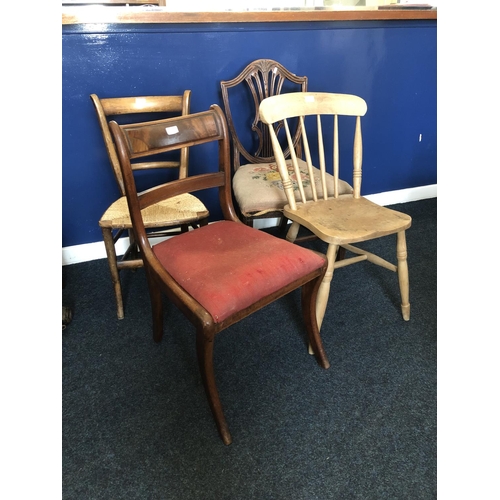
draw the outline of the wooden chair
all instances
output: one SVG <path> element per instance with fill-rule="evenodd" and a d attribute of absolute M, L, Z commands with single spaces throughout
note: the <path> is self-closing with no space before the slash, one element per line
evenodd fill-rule
<path fill-rule="evenodd" d="M 142 116 L 165 118 L 174 115 L 184 115 L 189 113 L 191 90 L 186 90 L 182 95 L 123 97 L 100 99 L 95 93 L 90 96 L 96 111 L 110 163 L 120 191 L 121 197 L 106 210 L 99 222 L 102 232 L 116 299 L 118 320 L 124 318 L 123 296 L 119 273 L 123 269 L 134 269 L 143 266 L 142 259 L 133 235 L 125 194 L 125 188 L 115 147 L 107 122 L 112 118 L 127 120 Z M 175 234 L 171 231 L 175 228 L 182 232 L 187 231 L 189 225 L 206 224 L 210 213 L 200 200 L 189 194 L 183 194 L 176 198 L 151 207 L 144 215 L 144 222 L 152 238 Z M 160 169 L 174 170 L 179 179 L 188 176 L 189 148 L 181 148 L 178 157 L 138 163 L 134 163 L 133 168 L 137 171 Z M 117 257 L 117 242 L 124 233 L 128 233 L 130 245 L 121 258 Z M 165 173 L 166 181 L 169 173 Z"/>
<path fill-rule="evenodd" d="M 410 216 L 376 204 L 361 196 L 362 166 L 362 147 L 361 118 L 367 111 L 366 102 L 358 96 L 342 94 L 308 92 L 276 96 L 264 100 L 260 106 L 260 119 L 268 125 L 280 175 L 282 179 L 288 203 L 284 208 L 284 215 L 292 221 L 287 236 L 288 241 L 294 242 L 300 225 L 306 227 L 322 240 L 328 243 L 327 257 L 329 265 L 318 294 L 317 318 L 320 328 L 325 312 L 332 278 L 335 269 L 366 260 L 397 273 L 402 301 L 401 308 L 404 320 L 410 320 L 408 265 L 405 231 L 412 225 Z M 292 150 L 292 167 L 289 167 L 275 132 L 276 123 L 283 122 L 288 143 L 293 143 L 288 123 L 290 117 L 299 117 L 301 136 L 308 168 L 312 167 L 312 155 L 316 151 L 322 175 L 317 183 L 305 187 L 298 169 L 298 162 Z M 345 116 L 354 117 L 353 174 L 353 194 L 342 195 L 338 182 L 340 159 L 339 137 L 345 137 L 339 133 L 339 118 Z M 397 266 L 380 257 L 353 245 L 393 234 L 397 235 L 396 255 Z M 333 170 L 334 181 L 331 187 L 334 192 L 333 197 L 323 195 L 328 192 L 327 179 L 323 174 L 326 168 L 325 146 L 328 142 L 333 144 L 333 157 L 329 164 Z M 355 255 L 339 261 L 335 258 L 340 247 Z M 317 148 L 310 146 L 317 135 Z M 296 185 L 292 184 L 291 176 L 296 178 Z M 306 121 L 308 125 L 309 135 L 306 131 Z"/>
<path fill-rule="evenodd" d="M 267 127 L 262 124 L 259 117 L 259 106 L 262 100 L 268 97 L 290 92 L 307 91 L 308 80 L 306 76 L 296 76 L 279 63 L 270 59 L 258 59 L 246 66 L 240 74 L 231 80 L 221 82 L 223 104 L 232 138 L 234 175 L 233 180 L 233 192 L 242 219 L 247 225 L 252 225 L 254 220 L 268 218 L 279 218 L 282 231 L 286 229 L 287 220 L 283 216 L 283 208 L 287 201 L 277 169 L 273 151 Z M 298 147 L 296 156 L 301 157 L 298 129 L 294 135 L 293 148 Z M 339 181 L 341 192 L 351 192 L 352 188 L 347 183 Z M 303 174 L 307 177 L 306 164 L 299 159 Z M 289 147 L 285 146 L 284 157 L 289 158 Z M 314 168 L 315 175 L 320 173 Z"/>
<path fill-rule="evenodd" d="M 329 364 L 323 349 L 315 317 L 315 305 L 318 288 L 326 269 L 325 256 L 245 225 L 239 220 L 232 203 L 230 180 L 230 145 L 225 117 L 219 106 L 213 105 L 208 111 L 151 123 L 119 126 L 115 121 L 110 126 L 117 145 L 118 155 L 122 169 L 128 203 L 138 243 L 143 254 L 152 307 L 154 340 L 159 342 L 163 334 L 162 292 L 180 309 L 196 329 L 196 342 L 199 367 L 207 396 L 220 436 L 225 444 L 230 444 L 232 439 L 223 412 L 215 382 L 212 357 L 215 336 L 223 330 L 295 289 L 302 287 L 302 311 L 309 339 L 320 365 L 328 369 Z M 161 201 L 184 193 L 217 188 L 224 219 L 163 241 L 152 247 L 147 237 L 141 210 Z M 130 160 L 187 146 L 203 148 L 206 142 L 218 146 L 218 159 L 213 166 L 207 166 L 206 173 L 170 182 L 137 195 Z"/>

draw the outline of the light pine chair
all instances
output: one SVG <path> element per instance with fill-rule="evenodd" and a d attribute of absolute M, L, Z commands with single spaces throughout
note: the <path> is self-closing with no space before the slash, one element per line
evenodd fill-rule
<path fill-rule="evenodd" d="M 268 129 L 259 119 L 259 104 L 266 98 L 291 92 L 307 92 L 308 80 L 306 76 L 298 76 L 294 74 L 277 61 L 270 59 L 259 59 L 250 63 L 233 79 L 221 82 L 223 104 L 232 139 L 233 151 L 233 191 L 240 216 L 246 224 L 252 225 L 256 219 L 278 218 L 283 234 L 286 230 L 287 220 L 283 216 L 283 208 L 287 201 L 276 164 Z M 301 160 L 301 148 L 298 129 L 293 135 L 293 145 L 285 145 L 284 154 L 288 159 L 290 148 L 296 148 L 299 164 L 305 179 L 308 175 L 306 163 Z M 339 181 L 339 187 L 342 193 L 352 191 L 351 185 L 343 181 Z M 320 172 L 314 168 L 314 176 Z"/>
<path fill-rule="evenodd" d="M 179 95 L 100 98 L 95 94 L 90 96 L 96 112 L 108 156 L 121 196 L 107 208 L 99 221 L 102 233 L 115 294 L 118 319 L 124 319 L 124 309 L 122 287 L 120 279 L 120 271 L 124 269 L 135 269 L 143 266 L 142 258 L 135 240 L 126 200 L 124 183 L 115 147 L 108 124 L 111 119 L 128 121 L 132 119 L 146 116 L 150 119 L 189 114 L 191 91 L 187 90 Z M 151 237 L 171 236 L 208 222 L 209 212 L 203 203 L 193 195 L 187 193 L 147 208 L 144 214 L 144 223 Z M 161 169 L 165 172 L 165 181 L 169 174 L 165 171 L 174 171 L 177 178 L 184 178 L 188 176 L 189 148 L 185 147 L 180 150 L 175 158 L 159 159 L 132 163 L 134 171 L 149 171 Z M 129 244 L 124 254 L 119 258 L 116 250 L 118 239 L 126 233 L 129 237 Z"/>
<path fill-rule="evenodd" d="M 403 213 L 378 205 L 361 196 L 362 168 L 362 144 L 361 121 L 367 110 L 367 104 L 360 96 L 343 94 L 306 92 L 269 97 L 260 104 L 260 119 L 268 125 L 276 159 L 288 202 L 284 209 L 284 215 L 292 221 L 286 237 L 291 242 L 295 241 L 299 227 L 303 225 L 328 244 L 328 268 L 318 294 L 317 318 L 320 328 L 326 311 L 331 282 L 335 269 L 365 260 L 397 273 L 400 287 L 402 316 L 405 321 L 410 319 L 409 282 L 405 231 L 411 226 L 411 217 Z M 312 167 L 312 157 L 315 152 L 319 160 L 320 176 L 317 183 L 310 185 L 312 200 L 307 195 L 297 161 L 292 149 L 292 167 L 288 167 L 282 148 L 275 132 L 277 123 L 283 123 L 288 144 L 293 144 L 288 122 L 292 117 L 299 117 L 301 136 L 308 169 Z M 341 120 L 348 120 L 353 120 L 352 174 L 353 194 L 342 195 L 339 185 L 340 155 L 339 137 L 344 137 L 339 131 Z M 381 257 L 362 249 L 358 244 L 390 235 L 396 235 L 395 251 L 397 263 L 393 264 Z M 327 142 L 333 145 L 330 164 L 333 171 L 333 184 L 328 187 L 325 173 L 328 156 L 324 146 Z M 347 255 L 354 255 L 336 262 L 336 255 L 340 248 L 344 248 Z M 330 186 L 333 190 L 333 197 L 326 195 Z M 293 175 L 295 183 L 290 179 Z"/>
<path fill-rule="evenodd" d="M 220 436 L 225 444 L 230 444 L 232 439 L 223 411 L 215 381 L 213 366 L 213 353 L 215 336 L 232 325 L 300 287 L 302 296 L 302 313 L 309 340 L 319 364 L 328 369 L 329 364 L 323 349 L 316 319 L 315 307 L 317 292 L 325 272 L 327 264 L 325 256 L 245 225 L 239 219 L 233 206 L 231 190 L 230 142 L 225 117 L 220 107 L 214 104 L 208 111 L 151 123 L 120 125 L 111 121 L 110 126 L 115 140 L 124 180 L 129 209 L 140 248 L 143 255 L 153 314 L 153 335 L 157 343 L 161 340 L 164 328 L 162 294 L 166 295 L 196 328 L 196 342 L 199 367 L 206 393 Z M 224 219 L 179 235 L 152 246 L 145 231 L 143 210 L 151 205 L 184 193 L 198 192 L 207 189 L 217 189 Z M 176 150 L 188 145 L 192 148 L 215 142 L 218 146 L 218 156 L 206 169 L 205 173 L 169 182 L 141 194 L 137 193 L 130 160 L 166 151 Z"/>

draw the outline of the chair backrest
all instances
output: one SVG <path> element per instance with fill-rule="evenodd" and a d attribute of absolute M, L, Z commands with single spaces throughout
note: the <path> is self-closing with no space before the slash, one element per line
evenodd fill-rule
<path fill-rule="evenodd" d="M 260 105 L 260 115 L 262 122 L 268 125 L 274 150 L 276 162 L 281 176 L 289 205 L 292 210 L 296 210 L 296 200 L 294 194 L 294 189 L 285 160 L 286 156 L 283 152 L 275 131 L 277 122 L 283 122 L 289 147 L 292 143 L 292 137 L 288 123 L 289 119 L 298 117 L 302 144 L 311 182 L 312 201 L 318 201 L 318 192 L 323 193 L 323 198 L 327 199 L 327 185 L 325 144 L 330 142 L 331 136 L 332 150 L 333 190 L 335 199 L 339 196 L 338 184 L 339 180 L 340 149 L 339 142 L 339 116 L 348 116 L 355 117 L 353 152 L 353 172 L 352 181 L 354 198 L 360 198 L 362 171 L 362 148 L 361 117 L 365 115 L 367 108 L 366 102 L 360 97 L 354 95 L 344 94 L 309 92 L 304 93 L 298 92 L 266 98 Z M 291 158 L 293 167 L 293 173 L 302 203 L 306 204 L 307 200 L 295 153 L 292 148 Z M 319 162 L 320 176 L 315 178 L 312 170 L 313 164 L 313 152 L 311 146 L 315 135 L 317 139 L 317 149 L 314 147 Z M 308 121 L 309 135 L 306 129 L 306 120 L 307 116 L 316 116 L 316 120 Z M 329 123 L 325 123 L 324 115 L 330 115 L 334 119 Z"/>
<path fill-rule="evenodd" d="M 236 171 L 241 163 L 242 156 L 250 163 L 268 163 L 274 161 L 274 155 L 267 127 L 261 123 L 259 115 L 259 106 L 263 99 L 286 92 L 307 91 L 308 80 L 306 76 L 298 76 L 292 73 L 279 63 L 270 59 L 258 59 L 247 65 L 239 75 L 231 80 L 221 81 L 222 97 L 227 120 L 233 143 L 233 166 Z M 250 96 L 253 106 L 250 110 L 250 115 L 244 113 L 242 118 L 238 119 L 236 115 L 238 109 L 246 109 Z M 230 104 L 230 89 L 233 96 L 231 100 L 235 105 L 233 110 Z M 294 137 L 295 144 L 298 144 L 298 133 Z M 248 143 L 248 147 L 245 147 L 244 142 Z"/>
<path fill-rule="evenodd" d="M 189 114 L 190 108 L 191 91 L 187 90 L 181 95 L 148 96 L 105 98 L 99 98 L 95 93 L 90 96 L 95 108 L 104 140 L 109 160 L 111 165 L 122 196 L 125 195 L 125 189 L 117 154 L 108 123 L 111 119 L 115 120 L 124 118 L 129 121 L 140 116 L 148 116 L 148 119 L 163 118 Z M 186 147 L 181 149 L 179 158 L 162 161 L 153 161 L 137 162 L 132 165 L 133 170 L 166 169 L 178 169 L 178 177 L 183 178 L 188 175 L 189 149 Z"/>
<path fill-rule="evenodd" d="M 115 121 L 110 121 L 110 129 L 116 145 L 117 155 L 124 182 L 131 219 L 141 251 L 146 258 L 145 262 L 157 259 L 152 255 L 150 245 L 143 223 L 141 210 L 165 199 L 182 194 L 218 187 L 220 205 L 225 219 L 239 222 L 232 202 L 231 189 L 230 144 L 225 117 L 220 107 L 213 104 L 209 111 L 167 119 L 141 123 L 120 125 Z M 218 142 L 218 166 L 212 171 L 175 180 L 151 188 L 138 194 L 133 173 L 132 160 L 162 153 L 205 144 L 214 141 Z"/>

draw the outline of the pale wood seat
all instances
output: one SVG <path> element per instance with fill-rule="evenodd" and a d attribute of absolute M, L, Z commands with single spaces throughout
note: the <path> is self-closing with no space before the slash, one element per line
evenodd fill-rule
<path fill-rule="evenodd" d="M 215 336 L 235 323 L 296 289 L 301 288 L 302 313 L 309 340 L 319 364 L 328 369 L 329 364 L 322 346 L 315 311 L 317 292 L 327 266 L 327 261 L 325 256 L 245 225 L 239 220 L 232 202 L 231 184 L 230 145 L 225 117 L 219 106 L 213 105 L 208 111 L 149 123 L 121 125 L 111 121 L 110 127 L 116 142 L 126 190 L 126 194 L 134 229 L 144 260 L 153 314 L 153 337 L 158 343 L 161 339 L 164 327 L 162 293 L 169 298 L 195 327 L 198 362 L 207 397 L 220 435 L 226 445 L 232 441 L 215 382 L 212 358 Z M 217 189 L 224 220 L 218 221 L 166 240 L 152 246 L 146 234 L 142 214 L 148 206 L 187 192 L 196 192 L 208 189 Z M 131 159 L 189 146 L 202 148 L 209 142 L 218 144 L 219 158 L 205 166 L 204 173 L 169 182 L 138 194 L 131 166 Z"/>
<path fill-rule="evenodd" d="M 116 300 L 118 320 L 124 318 L 123 296 L 120 275 L 121 269 L 133 269 L 142 267 L 143 262 L 132 231 L 132 222 L 129 215 L 124 184 L 114 144 L 108 124 L 111 119 L 129 121 L 135 117 L 162 118 L 178 115 L 184 115 L 190 112 L 191 91 L 187 90 L 181 95 L 100 98 L 95 93 L 90 96 L 96 111 L 108 156 L 121 196 L 107 208 L 99 221 L 102 233 Z M 188 193 L 186 193 L 149 207 L 144 213 L 144 223 L 151 237 L 171 236 L 188 230 L 189 226 L 203 225 L 208 222 L 209 211 L 199 199 Z M 136 162 L 132 165 L 135 171 L 163 171 L 162 182 L 173 176 L 184 179 L 188 174 L 189 148 L 183 148 L 176 157 L 144 162 Z M 124 233 L 129 235 L 129 245 L 120 259 L 117 255 L 117 242 Z"/>
<path fill-rule="evenodd" d="M 362 147 L 361 118 L 367 111 L 366 102 L 360 97 L 352 95 L 327 93 L 295 93 L 273 97 L 263 100 L 260 107 L 260 119 L 269 126 L 276 159 L 287 197 L 288 203 L 284 208 L 284 213 L 292 222 L 287 234 L 288 241 L 295 241 L 300 226 L 306 227 L 322 240 L 328 243 L 327 254 L 329 265 L 318 295 L 317 312 L 318 323 L 321 327 L 327 304 L 331 282 L 335 269 L 366 260 L 395 272 L 398 276 L 401 298 L 401 309 L 404 320 L 409 320 L 410 316 L 408 267 L 405 231 L 411 226 L 411 216 L 376 204 L 361 196 L 362 166 Z M 300 201 L 296 201 L 288 168 L 285 167 L 285 157 L 275 132 L 277 122 L 283 122 L 289 145 L 292 141 L 288 125 L 289 117 L 299 117 L 302 140 L 307 163 L 311 166 L 311 155 L 316 154 L 319 159 L 320 169 L 324 173 L 328 164 L 332 170 L 334 196 L 330 198 L 317 195 L 310 201 L 304 194 L 299 175 L 298 189 L 301 194 Z M 343 119 L 348 131 L 351 124 L 355 134 L 352 149 L 353 191 L 352 195 L 341 195 L 337 186 L 340 164 L 340 137 L 345 137 L 340 132 L 339 117 L 352 117 Z M 352 244 L 388 236 L 397 235 L 396 253 L 397 265 Z M 355 255 L 339 261 L 336 257 L 340 247 Z M 325 149 L 325 144 L 331 144 L 333 153 L 329 159 Z M 321 177 L 322 192 L 326 192 L 326 177 Z M 292 163 L 296 162 L 292 150 Z"/>
<path fill-rule="evenodd" d="M 250 226 L 257 219 L 267 219 L 278 218 L 282 229 L 286 229 L 287 220 L 283 216 L 283 208 L 287 202 L 275 160 L 272 146 L 267 128 L 259 119 L 259 105 L 264 98 L 291 92 L 306 92 L 308 83 L 307 76 L 298 76 L 292 73 L 281 64 L 271 59 L 259 59 L 249 63 L 234 79 L 221 81 L 222 97 L 233 146 L 233 191 L 241 219 Z M 296 147 L 301 173 L 307 194 L 307 187 L 309 174 L 306 163 L 300 159 L 301 152 L 299 138 L 299 130 L 295 134 L 292 149 Z M 339 179 L 340 193 L 351 193 L 353 188 L 346 182 Z M 289 158 L 289 146 L 285 146 L 284 157 Z M 319 169 L 313 168 L 314 176 L 319 176 Z"/>

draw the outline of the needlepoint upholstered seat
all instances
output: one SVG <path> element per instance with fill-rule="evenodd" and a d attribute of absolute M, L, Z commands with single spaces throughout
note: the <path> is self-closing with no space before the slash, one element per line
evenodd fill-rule
<path fill-rule="evenodd" d="M 307 91 L 308 80 L 306 76 L 297 76 L 276 61 L 269 59 L 258 59 L 247 65 L 234 79 L 221 81 L 222 97 L 233 145 L 233 166 L 234 170 L 233 185 L 234 196 L 243 221 L 251 226 L 256 219 L 279 218 L 284 229 L 287 220 L 283 218 L 283 208 L 287 202 L 281 179 L 275 159 L 267 126 L 262 123 L 259 116 L 259 106 L 262 100 L 271 96 L 292 92 Z M 310 180 L 306 163 L 301 158 L 301 145 L 299 141 L 299 129 L 293 136 L 293 145 L 285 144 L 284 149 L 285 158 L 289 158 L 290 148 L 296 149 L 300 174 L 307 193 Z M 346 181 L 339 180 L 340 193 L 349 193 L 353 190 Z M 318 177 L 320 173 L 318 169 L 313 168 L 314 176 Z M 277 131 L 281 130 L 281 125 L 277 123 Z M 295 182 L 294 173 L 290 178 Z M 287 164 L 291 169 L 291 160 Z"/>

